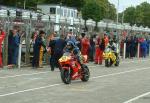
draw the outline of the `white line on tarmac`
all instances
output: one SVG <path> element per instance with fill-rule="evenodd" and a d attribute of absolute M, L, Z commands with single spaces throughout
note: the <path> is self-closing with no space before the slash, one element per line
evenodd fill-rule
<path fill-rule="evenodd" d="M 150 61 L 150 59 L 143 60 L 141 59 L 137 59 L 136 61 L 132 60 L 133 61 L 126 61 L 122 62 L 122 64 L 135 63 L 139 62 Z"/>
<path fill-rule="evenodd" d="M 136 97 L 133 98 L 123 103 L 132 103 L 132 102 L 137 100 L 141 98 L 150 94 L 150 92 L 146 92 L 148 93 L 145 93 Z"/>
<path fill-rule="evenodd" d="M 40 74 L 44 74 L 49 72 L 51 71 L 47 71 L 45 72 L 41 72 L 28 74 L 24 74 L 18 75 L 8 76 L 0 77 L 0 79 L 11 78 L 23 76 L 27 76 Z"/>
<path fill-rule="evenodd" d="M 55 84 L 41 87 L 36 88 L 28 89 L 21 91 L 14 92 L 0 95 L 0 97 L 3 97 L 12 95 L 26 92 L 38 90 L 52 87 L 62 85 L 64 83 L 59 83 L 61 84 Z"/>
<path fill-rule="evenodd" d="M 45 74 L 50 72 L 52 71 L 47 71 L 45 72 L 41 72 L 28 74 L 22 74 L 18 75 L 8 76 L 0 77 L 0 79 L 13 78 L 23 76 L 28 76 L 41 74 Z M 98 65 L 94 66 L 88 66 L 91 67 L 98 67 Z"/>
<path fill-rule="evenodd" d="M 122 74 L 134 72 L 144 70 L 150 69 L 150 67 L 145 68 L 139 69 L 138 69 L 126 71 L 122 72 L 109 74 L 100 76 L 92 77 L 91 79 L 103 78 L 104 77 L 114 76 Z"/>
<path fill-rule="evenodd" d="M 41 72 L 28 74 L 22 74 L 18 75 L 8 76 L 0 77 L 0 79 L 14 78 L 16 77 L 27 76 L 36 75 L 41 74 L 45 74 L 50 72 L 52 71 L 48 71 L 44 72 Z M 121 62 L 124 63 L 133 63 L 134 62 L 135 63 L 140 61 L 130 61 L 128 62 Z M 92 68 L 99 67 L 99 65 L 97 65 L 93 66 L 95 65 L 91 66 L 88 67 L 94 67 Z M 149 61 L 150 59 L 146 59 L 148 60 L 141 60 L 141 62 L 145 61 Z"/>
<path fill-rule="evenodd" d="M 27 92 L 38 90 L 43 89 L 50 88 L 51 87 L 63 85 L 63 83 L 59 83 L 61 84 L 54 84 L 46 86 L 35 88 L 23 90 L 21 91 L 13 92 L 5 94 L 1 94 L 0 97 L 3 97 L 17 94 Z M 133 70 L 122 72 L 110 74 L 98 76 L 96 77 L 91 77 L 91 79 L 103 78 L 104 77 L 114 76 L 122 74 L 130 73 L 133 72 L 140 71 L 148 69 L 150 69 L 150 67 L 146 68 L 145 68 Z"/>

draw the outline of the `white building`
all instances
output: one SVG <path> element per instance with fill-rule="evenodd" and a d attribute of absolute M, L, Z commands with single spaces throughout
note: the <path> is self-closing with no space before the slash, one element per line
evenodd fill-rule
<path fill-rule="evenodd" d="M 42 10 L 42 13 L 46 14 L 55 15 L 59 15 L 65 17 L 69 18 L 67 17 L 77 18 L 78 17 L 78 13 L 77 9 L 69 7 L 57 5 L 49 5 L 44 4 L 40 5 L 37 5 L 37 9 L 38 8 Z"/>
<path fill-rule="evenodd" d="M 42 13 L 49 15 L 50 15 L 52 21 L 53 21 L 52 19 L 55 18 L 54 22 L 56 23 L 55 28 L 54 26 L 55 31 L 59 31 L 60 27 L 61 28 L 59 24 L 59 23 L 64 22 L 65 22 L 66 18 L 70 23 L 70 25 L 73 25 L 73 21 L 78 18 L 78 13 L 77 9 L 69 7 L 58 5 L 44 4 L 40 4 L 42 5 L 37 5 L 37 8 L 40 9 L 41 9 Z"/>

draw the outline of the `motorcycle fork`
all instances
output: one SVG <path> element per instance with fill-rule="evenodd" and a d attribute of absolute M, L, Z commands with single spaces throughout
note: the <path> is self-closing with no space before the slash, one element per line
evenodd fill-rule
<path fill-rule="evenodd" d="M 69 74 L 71 74 L 71 71 L 70 66 L 68 70 Z"/>

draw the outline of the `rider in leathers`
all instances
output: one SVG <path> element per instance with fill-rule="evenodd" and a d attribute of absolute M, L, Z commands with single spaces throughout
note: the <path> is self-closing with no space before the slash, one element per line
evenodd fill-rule
<path fill-rule="evenodd" d="M 118 57 L 117 48 L 117 47 L 116 43 L 112 40 L 110 40 L 108 44 L 107 48 L 109 48 L 115 53 L 116 57 Z"/>
<path fill-rule="evenodd" d="M 78 61 L 78 62 L 81 66 L 82 69 L 83 67 L 83 62 L 81 53 L 79 49 L 72 41 L 68 41 L 66 47 L 65 48 L 65 52 L 73 53 L 76 58 Z"/>

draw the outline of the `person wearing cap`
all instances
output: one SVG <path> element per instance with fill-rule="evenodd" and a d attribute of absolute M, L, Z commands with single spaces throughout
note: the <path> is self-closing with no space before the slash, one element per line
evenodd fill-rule
<path fill-rule="evenodd" d="M 1 28 L 0 30 L 0 44 L 1 46 L 3 41 L 5 37 L 5 33 Z M 4 67 L 3 66 L 2 55 L 2 46 L 0 48 L 0 68 Z"/>

